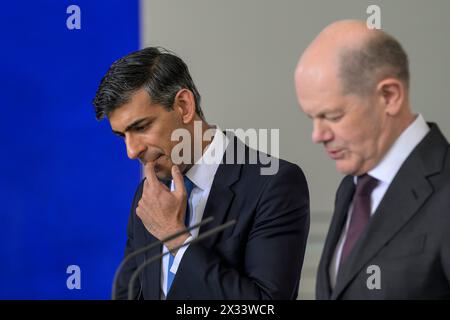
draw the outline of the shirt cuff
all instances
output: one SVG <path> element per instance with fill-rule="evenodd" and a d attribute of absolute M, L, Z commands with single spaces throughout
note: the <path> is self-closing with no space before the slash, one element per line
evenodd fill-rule
<path fill-rule="evenodd" d="M 170 272 L 176 274 L 178 267 L 185 252 L 189 246 L 190 245 L 185 245 L 187 246 L 184 246 L 179 249 L 178 250 L 174 258 L 174 260 L 170 270 Z M 184 244 L 192 240 L 193 239 L 192 235 L 185 240 Z"/>

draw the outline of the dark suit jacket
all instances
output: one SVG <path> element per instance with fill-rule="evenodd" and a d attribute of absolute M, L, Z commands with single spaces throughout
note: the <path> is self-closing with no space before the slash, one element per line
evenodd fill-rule
<path fill-rule="evenodd" d="M 309 194 L 306 180 L 300 168 L 296 165 L 280 160 L 278 173 L 274 175 L 260 175 L 261 163 L 248 164 L 249 156 L 254 151 L 241 144 L 245 150 L 246 164 L 220 164 L 216 173 L 202 219 L 211 216 L 215 217 L 212 222 L 201 227 L 200 234 L 220 224 L 235 218 L 238 222 L 232 227 L 197 244 L 190 244 L 182 259 L 168 295 L 168 299 L 296 299 L 309 227 Z M 136 191 L 131 210 L 128 227 L 128 237 L 125 255 L 156 240 L 145 228 L 134 212 L 142 193 L 142 182 Z M 148 266 L 140 276 L 134 292 L 141 292 L 141 299 L 160 299 L 161 263 L 159 261 Z M 128 264 L 119 280 L 118 292 L 119 298 L 126 298 L 128 280 L 136 267 L 151 257 L 161 252 L 163 246 L 159 246 L 143 255 L 139 256 Z M 236 148 L 241 141 L 234 138 Z"/>
<path fill-rule="evenodd" d="M 330 290 L 329 267 L 334 251 L 346 220 L 347 214 L 354 190 L 353 177 L 348 176 L 343 179 L 336 196 L 335 210 L 327 237 L 319 267 L 316 288 L 317 299 L 415 299 L 450 298 L 450 150 L 448 142 L 435 124 L 430 124 L 431 130 L 414 150 L 400 168 L 365 230 L 347 259 L 339 271 L 335 289 Z M 373 264 L 380 268 L 381 289 L 368 289 L 367 280 L 374 273 L 366 269 Z"/>

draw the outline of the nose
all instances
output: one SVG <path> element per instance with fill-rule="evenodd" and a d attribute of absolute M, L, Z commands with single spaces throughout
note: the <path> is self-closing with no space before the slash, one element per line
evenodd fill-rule
<path fill-rule="evenodd" d="M 325 124 L 323 122 L 321 119 L 315 119 L 313 123 L 312 141 L 315 143 L 322 143 L 330 141 L 333 137 L 333 134 L 330 128 Z"/>
<path fill-rule="evenodd" d="M 145 151 L 145 145 L 136 137 L 130 134 L 126 134 L 125 138 L 125 142 L 127 150 L 127 154 L 130 159 L 138 159 L 141 154 Z"/>

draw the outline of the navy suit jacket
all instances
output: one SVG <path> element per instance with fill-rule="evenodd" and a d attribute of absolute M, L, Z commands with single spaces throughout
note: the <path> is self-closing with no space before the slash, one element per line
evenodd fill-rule
<path fill-rule="evenodd" d="M 245 163 L 220 164 L 216 173 L 202 219 L 213 216 L 214 220 L 200 228 L 200 234 L 232 219 L 236 219 L 237 223 L 232 227 L 197 244 L 190 244 L 182 259 L 167 298 L 180 300 L 191 299 L 297 299 L 298 289 L 309 227 L 309 192 L 304 174 L 297 165 L 279 159 L 279 171 L 273 175 L 261 175 L 260 169 L 264 167 L 259 161 L 255 164 L 249 164 L 250 154 L 257 152 L 241 144 L 245 150 Z M 141 197 L 143 185 L 142 181 L 135 194 L 129 218 L 125 256 L 137 249 L 157 241 L 145 228 L 135 211 L 138 202 Z M 160 299 L 161 263 L 158 261 L 147 266 L 140 276 L 134 291 L 139 294 L 134 298 L 153 299 Z M 147 259 L 163 251 L 161 245 L 129 262 L 119 278 L 118 297 L 126 300 L 128 281 L 133 271 Z M 235 147 L 242 143 L 234 137 Z"/>

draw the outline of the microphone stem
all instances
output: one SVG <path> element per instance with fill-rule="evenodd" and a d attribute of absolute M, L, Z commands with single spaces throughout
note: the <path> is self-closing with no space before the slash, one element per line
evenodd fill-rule
<path fill-rule="evenodd" d="M 156 256 L 142 263 L 132 275 L 129 283 L 128 294 L 128 300 L 133 300 L 134 292 L 134 284 L 136 279 L 139 275 L 144 269 L 146 267 L 153 262 L 159 260 L 165 256 L 165 255 L 170 254 L 170 251 L 167 251 Z M 237 220 L 231 220 L 231 221 L 210 230 L 203 233 L 197 237 L 183 244 L 173 248 L 174 251 L 179 249 L 192 243 L 198 242 L 199 241 L 221 231 L 235 224 Z"/>
<path fill-rule="evenodd" d="M 117 292 L 117 285 L 119 276 L 122 270 L 126 263 L 132 259 L 140 254 L 145 252 L 156 246 L 168 241 L 172 240 L 192 230 L 210 222 L 213 220 L 213 217 L 208 217 L 200 222 L 189 227 L 165 238 L 160 241 L 157 241 L 151 244 L 141 248 L 133 252 L 126 256 L 117 269 L 114 276 L 112 292 L 112 300 L 116 300 Z"/>

